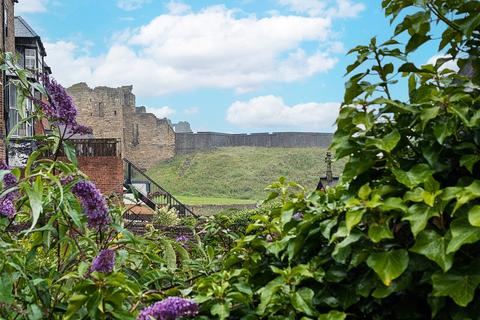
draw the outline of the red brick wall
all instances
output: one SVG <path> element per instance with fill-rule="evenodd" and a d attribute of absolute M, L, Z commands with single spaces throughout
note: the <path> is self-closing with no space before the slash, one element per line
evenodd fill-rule
<path fill-rule="evenodd" d="M 124 180 L 123 171 L 123 162 L 120 157 L 110 156 L 104 156 L 88 157 L 81 156 L 77 157 L 79 169 L 89 177 L 96 185 L 105 196 L 115 193 L 119 195 L 123 193 L 123 184 Z M 65 158 L 60 160 L 65 161 Z"/>

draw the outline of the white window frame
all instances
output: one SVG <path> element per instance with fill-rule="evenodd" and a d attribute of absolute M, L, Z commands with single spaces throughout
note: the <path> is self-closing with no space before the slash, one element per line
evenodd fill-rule
<path fill-rule="evenodd" d="M 8 126 L 9 133 L 21 120 L 21 118 L 17 106 L 17 89 L 14 84 L 10 83 L 7 85 L 8 99 L 8 120 L 9 128 Z M 33 119 L 24 123 L 19 127 L 12 133 L 12 137 L 29 137 L 33 136 L 33 130 L 34 128 L 33 123 Z M 29 99 L 25 99 L 25 109 L 27 117 L 31 115 L 34 107 L 33 102 Z"/>
<path fill-rule="evenodd" d="M 37 50 L 32 48 L 25 48 L 24 58 L 25 62 L 25 68 L 28 69 L 32 70 L 36 69 L 37 65 Z"/>

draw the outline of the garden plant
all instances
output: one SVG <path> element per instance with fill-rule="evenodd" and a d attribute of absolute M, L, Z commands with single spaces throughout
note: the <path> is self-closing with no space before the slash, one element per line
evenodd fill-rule
<path fill-rule="evenodd" d="M 251 215 L 239 215 L 238 224 L 222 217 L 194 228 L 191 237 L 168 238 L 153 228 L 143 236 L 136 236 L 125 228 L 122 218 L 124 209 L 105 198 L 78 168 L 74 150 L 66 138 L 75 133 L 88 133 L 89 129 L 75 122 L 76 110 L 64 88 L 49 78 L 43 78 L 42 85 L 30 81 L 27 72 L 16 67 L 13 58 L 7 53 L 2 69 L 16 75 L 20 99 L 35 99 L 29 95 L 33 87 L 48 97 L 48 101 L 33 100 L 38 108 L 31 114 L 23 111 L 24 121 L 48 119 L 53 134 L 33 137 L 39 148 L 30 155 L 24 170 L 1 166 L 0 224 L 0 318 L 7 319 L 285 319 L 478 319 L 480 308 L 480 90 L 479 83 L 480 5 L 479 1 L 445 0 L 382 0 L 382 6 L 395 28 L 393 38 L 381 41 L 373 37 L 369 44 L 356 46 L 349 52 L 357 58 L 347 69 L 348 78 L 332 147 L 336 157 L 347 161 L 340 183 L 323 191 L 310 192 L 297 184 L 281 179 L 270 186 L 270 195 L 266 201 L 274 204 Z M 432 64 L 414 63 L 416 50 L 433 46 L 445 55 Z M 69 161 L 60 161 L 59 154 L 64 154 Z"/>

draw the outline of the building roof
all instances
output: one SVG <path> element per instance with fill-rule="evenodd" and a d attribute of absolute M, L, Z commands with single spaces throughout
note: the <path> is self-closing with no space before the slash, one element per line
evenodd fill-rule
<path fill-rule="evenodd" d="M 40 47 L 42 56 L 46 56 L 46 52 L 43 44 L 40 37 L 26 21 L 20 16 L 16 16 L 14 20 L 15 33 L 15 37 L 18 38 L 31 38 L 37 41 L 38 41 L 39 47 Z"/>

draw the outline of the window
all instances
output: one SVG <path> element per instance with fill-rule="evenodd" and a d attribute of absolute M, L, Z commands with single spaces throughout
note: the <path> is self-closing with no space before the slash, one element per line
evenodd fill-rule
<path fill-rule="evenodd" d="M 34 49 L 25 49 L 25 68 L 28 69 L 36 69 L 36 60 L 37 62 L 36 55 L 37 57 L 36 50 Z"/>
<path fill-rule="evenodd" d="M 8 11 L 6 5 L 4 7 L 4 13 L 3 11 L 4 17 L 4 24 L 3 29 L 5 39 L 7 36 L 8 38 Z"/>
<path fill-rule="evenodd" d="M 139 143 L 139 131 L 138 124 L 134 124 L 133 137 L 133 142 L 132 140 L 133 145 L 138 145 Z"/>
<path fill-rule="evenodd" d="M 104 117 L 104 104 L 103 102 L 99 102 L 97 108 L 98 108 L 97 112 L 98 110 L 98 116 L 100 117 Z"/>
<path fill-rule="evenodd" d="M 9 83 L 6 88 L 8 95 L 8 120 L 8 130 L 9 132 L 15 128 L 17 124 L 21 121 L 21 117 L 17 105 L 17 90 L 15 86 Z M 33 136 L 33 120 L 23 123 L 16 128 L 12 135 L 18 137 L 26 137 Z M 32 113 L 33 109 L 33 102 L 29 99 L 25 99 L 25 106 L 26 118 Z"/>

